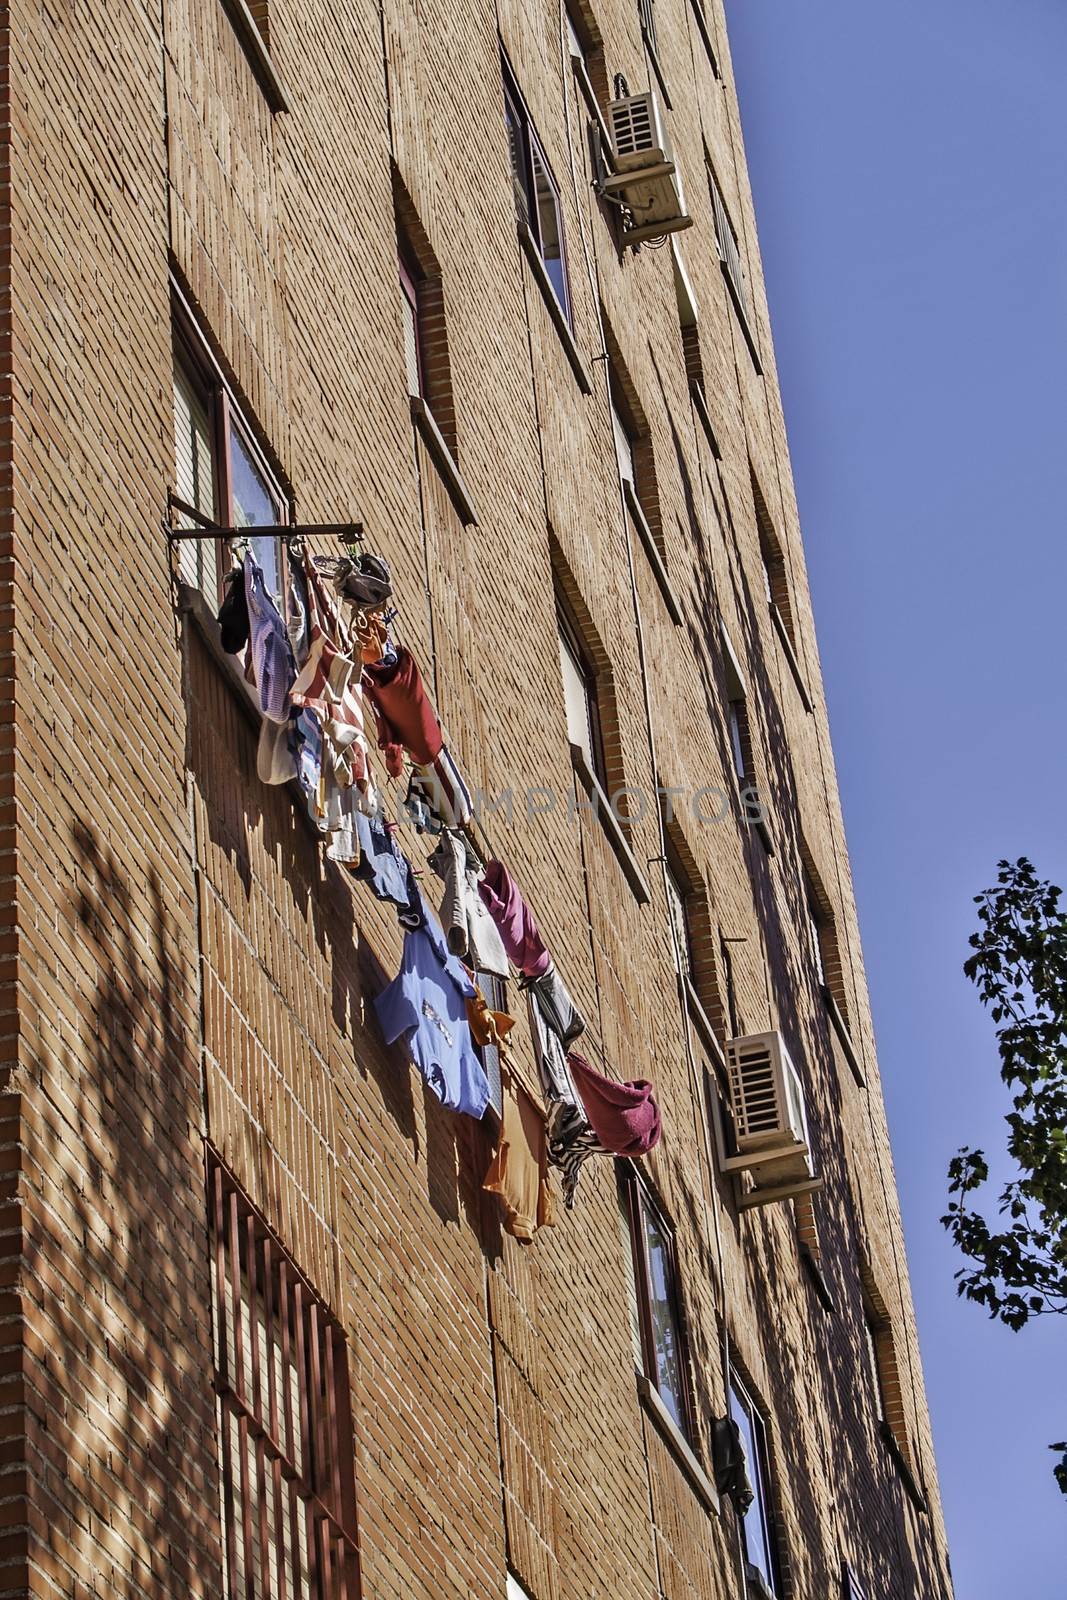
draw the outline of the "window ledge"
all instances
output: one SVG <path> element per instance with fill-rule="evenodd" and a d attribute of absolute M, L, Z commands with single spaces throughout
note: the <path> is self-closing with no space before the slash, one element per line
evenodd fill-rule
<path fill-rule="evenodd" d="M 836 1305 L 827 1283 L 820 1263 L 815 1253 L 806 1241 L 800 1240 L 798 1247 L 800 1257 L 818 1298 L 827 1314 L 836 1314 Z"/>
<path fill-rule="evenodd" d="M 643 510 L 632 482 L 624 478 L 622 482 L 625 502 L 659 587 L 669 615 L 675 626 L 681 626 L 683 622 L 682 614 L 673 590 L 665 563 Z"/>
<path fill-rule="evenodd" d="M 638 1391 L 642 1405 L 653 1421 L 676 1461 L 709 1514 L 719 1516 L 720 1503 L 717 1491 L 675 1421 L 668 1411 L 658 1392 L 643 1373 L 636 1374 Z"/>
<path fill-rule="evenodd" d="M 272 113 L 286 112 L 290 111 L 290 100 L 282 80 L 273 62 L 261 32 L 244 0 L 221 0 L 263 92 Z"/>
<path fill-rule="evenodd" d="M 571 744 L 570 750 L 574 770 L 590 798 L 596 815 L 607 836 L 633 892 L 639 904 L 648 904 L 651 899 L 650 889 L 620 824 L 614 814 L 610 800 L 595 774 L 589 768 L 580 747 Z"/>
<path fill-rule="evenodd" d="M 772 600 L 769 604 L 771 619 L 779 638 L 805 711 L 809 714 L 813 714 L 813 705 L 803 678 L 798 660 L 783 617 L 777 605 Z"/>
<path fill-rule="evenodd" d="M 857 1085 L 862 1088 L 867 1088 L 866 1079 L 847 1026 L 830 988 L 825 983 L 822 987 L 822 997 L 833 1027 Z"/>
<path fill-rule="evenodd" d="M 411 412 L 413 420 L 443 480 L 459 516 L 465 526 L 476 526 L 478 520 L 474 505 L 453 455 L 424 399 L 419 396 L 410 396 Z"/>
<path fill-rule="evenodd" d="M 716 461 L 722 461 L 722 453 L 708 408 L 706 398 L 699 383 L 693 382 L 690 389 L 693 402 L 698 418 L 705 433 Z"/>
<path fill-rule="evenodd" d="M 592 394 L 592 385 L 573 334 L 529 228 L 521 221 L 518 225 L 518 237 L 556 329 L 580 389 L 587 395 Z"/>
<path fill-rule="evenodd" d="M 925 1495 L 916 1480 L 904 1453 L 889 1424 L 883 1419 L 879 1426 L 879 1433 L 893 1461 L 894 1465 L 908 1495 L 917 1511 L 924 1515 L 929 1515 L 929 1506 Z"/>

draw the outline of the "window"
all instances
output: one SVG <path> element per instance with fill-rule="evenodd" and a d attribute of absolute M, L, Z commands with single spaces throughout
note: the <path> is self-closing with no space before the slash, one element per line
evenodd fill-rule
<path fill-rule="evenodd" d="M 754 784 L 750 725 L 748 715 L 746 687 L 735 655 L 728 639 L 724 632 L 723 641 L 727 706 L 727 726 L 732 764 L 740 788 L 744 790 Z"/>
<path fill-rule="evenodd" d="M 566 322 L 571 323 L 571 313 L 559 191 L 513 75 L 505 62 L 503 66 L 505 113 L 511 161 L 514 193 L 519 224 L 525 228 L 542 263 Z"/>
<path fill-rule="evenodd" d="M 595 673 L 582 646 L 576 629 L 561 607 L 558 613 L 559 647 L 565 698 L 568 737 L 570 744 L 581 752 L 588 771 L 605 787 L 607 782 L 602 745 Z"/>
<path fill-rule="evenodd" d="M 754 1568 L 771 1594 L 778 1595 L 777 1565 L 772 1527 L 768 1448 L 765 1423 L 759 1410 L 735 1371 L 731 1372 L 729 1397 L 730 1415 L 738 1426 L 744 1448 L 749 1479 L 753 1492 L 753 1501 L 740 1523 L 745 1556 L 750 1567 Z"/>
<path fill-rule="evenodd" d="M 849 1023 L 849 1008 L 835 918 L 832 906 L 807 845 L 802 840 L 801 851 L 807 932 L 817 982 L 825 996 L 829 996 L 831 1015 L 836 1029 L 848 1031 Z M 851 1039 L 841 1039 L 846 1051 L 852 1051 Z M 850 1061 L 854 1073 L 858 1067 Z"/>
<path fill-rule="evenodd" d="M 416 267 L 401 253 L 398 259 L 406 370 L 409 394 L 413 397 L 425 397 L 426 388 L 423 355 L 422 311 L 420 301 L 420 286 Z"/>
<path fill-rule="evenodd" d="M 685 1352 L 674 1238 L 673 1232 L 645 1184 L 629 1164 L 623 1169 L 621 1179 L 630 1231 L 635 1299 L 631 1309 L 636 1310 L 642 1371 L 657 1393 L 671 1418 L 686 1438 L 692 1440 L 694 1431 Z"/>
<path fill-rule="evenodd" d="M 679 974 L 688 985 L 692 982 L 694 969 L 692 932 L 689 924 L 688 901 L 688 892 L 675 862 L 669 852 L 666 868 L 667 899 L 673 934 L 673 943 Z"/>
<path fill-rule="evenodd" d="M 826 987 L 826 975 L 823 961 L 821 917 L 810 883 L 805 881 L 806 897 L 806 910 L 810 948 L 815 967 L 817 982 L 822 987 Z"/>
<path fill-rule="evenodd" d="M 624 483 L 636 491 L 636 477 L 634 457 L 636 437 L 620 409 L 617 399 L 617 387 L 614 379 L 610 386 L 610 402 L 616 453 L 620 475 Z"/>
<path fill-rule="evenodd" d="M 723 967 L 726 1004 L 726 1020 L 729 1025 L 729 1038 L 738 1038 L 743 1036 L 739 1023 L 735 977 L 731 953 L 726 939 L 720 936 L 720 959 Z"/>
<path fill-rule="evenodd" d="M 919 1492 L 911 1477 L 912 1449 L 907 1430 L 903 1397 L 897 1360 L 893 1324 L 885 1300 L 879 1291 L 870 1263 L 864 1256 L 861 1260 L 863 1364 L 868 1368 L 872 1406 L 879 1430 L 904 1470 L 911 1488 Z"/>
<path fill-rule="evenodd" d="M 745 279 L 736 234 L 727 212 L 718 183 L 713 173 L 708 172 L 713 205 L 716 245 L 725 278 L 757 373 L 762 373 L 762 368 L 752 329 Z"/>
<path fill-rule="evenodd" d="M 214 1260 L 212 1300 L 216 1401 L 221 1469 L 225 1600 L 357 1600 L 359 1589 L 352 1426 L 346 1347 L 343 1333 L 280 1243 L 216 1157 L 209 1158 L 209 1218 Z"/>
<path fill-rule="evenodd" d="M 488 1078 L 490 1090 L 490 1103 L 499 1116 L 503 1114 L 503 1091 L 500 1052 L 496 1045 L 488 1044 L 477 1047 L 477 1051 Z M 490 1011 L 507 1013 L 507 999 L 506 982 L 497 975 L 479 971 L 472 975 Z"/>
<path fill-rule="evenodd" d="M 884 1422 L 886 1414 L 882 1374 L 880 1364 L 878 1346 L 878 1338 L 871 1315 L 865 1310 L 863 1319 L 864 1335 L 867 1358 L 873 1389 L 876 1417 L 879 1422 Z"/>
<path fill-rule="evenodd" d="M 276 527 L 289 523 L 289 503 L 267 463 L 229 384 L 196 331 L 183 321 L 176 334 L 174 358 L 174 398 L 176 493 L 195 512 L 228 528 Z M 217 602 L 225 552 L 211 540 L 185 540 L 179 555 L 179 573 L 183 581 L 202 589 L 212 605 Z M 284 608 L 280 538 L 275 535 L 249 539 L 273 597 Z"/>

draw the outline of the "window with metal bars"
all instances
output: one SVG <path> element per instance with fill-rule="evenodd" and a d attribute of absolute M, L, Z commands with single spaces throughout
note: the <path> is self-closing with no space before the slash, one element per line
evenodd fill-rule
<path fill-rule="evenodd" d="M 208 1161 L 208 1214 L 213 1257 L 212 1296 L 216 1404 L 220 1453 L 225 1600 L 357 1600 L 361 1592 L 356 1524 L 353 1440 L 345 1334 L 263 1218 L 213 1152 Z"/>

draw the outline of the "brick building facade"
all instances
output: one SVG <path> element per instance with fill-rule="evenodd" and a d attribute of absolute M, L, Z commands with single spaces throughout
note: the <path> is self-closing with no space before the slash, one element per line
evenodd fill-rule
<path fill-rule="evenodd" d="M 951 1586 L 893 1172 L 721 0 L 336 1 L 16 0 L 2 6 L 0 617 L 3 664 L 3 1318 L 0 1594 L 63 1597 L 529 1596 L 531 1600 L 719 1600 L 728 1596 L 949 1600 Z M 257 777 L 258 709 L 240 667 L 218 649 L 216 544 L 169 541 L 173 492 L 213 521 L 355 522 L 393 568 L 399 636 L 417 659 L 468 782 L 492 799 L 479 838 L 514 869 L 588 1026 L 581 1049 L 610 1076 L 654 1081 L 665 1135 L 645 1161 L 587 1163 L 575 1207 L 523 1246 L 481 1188 L 497 1127 L 445 1110 L 377 1024 L 372 1001 L 399 968 L 402 934 L 392 910 L 329 860 L 293 789 Z M 729 1039 L 779 1031 L 800 1073 L 818 1188 L 748 1207 L 749 1178 L 722 1171 Z M 654 88 L 671 135 L 691 227 L 632 247 L 602 124 L 613 96 Z M 743 1426 L 756 1501 L 744 1517 L 715 1484 L 711 1428 L 728 1411 Z M 516 1078 L 538 1092 L 524 1001 L 509 982 Z M 628 787 L 618 820 L 589 802 Z M 421 867 L 429 844 L 408 829 L 403 846 Z"/>

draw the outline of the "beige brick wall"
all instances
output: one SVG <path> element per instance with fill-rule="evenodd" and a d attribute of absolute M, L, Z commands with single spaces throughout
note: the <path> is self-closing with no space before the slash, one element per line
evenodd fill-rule
<path fill-rule="evenodd" d="M 364 1594 L 491 1600 L 510 1562 L 535 1600 L 716 1600 L 740 1593 L 733 1512 L 712 1516 L 636 1395 L 614 1175 L 608 1163 L 584 1178 L 576 1211 L 522 1253 L 478 1193 L 492 1135 L 441 1110 L 397 1051 L 384 1050 L 369 1008 L 400 955 L 394 920 L 322 857 L 287 793 L 255 781 L 255 726 L 191 619 L 176 610 L 161 523 L 174 479 L 169 271 L 175 272 L 305 521 L 359 518 L 395 570 L 402 635 L 421 661 L 456 750 L 476 786 L 574 790 L 555 639 L 553 578 L 573 594 L 612 683 L 604 714 L 612 771 L 639 788 L 733 789 L 719 615 L 748 682 L 753 757 L 775 854 L 740 820 L 677 819 L 687 870 L 703 888 L 700 986 L 714 1023 L 723 1015 L 722 937 L 729 941 L 742 1028 L 782 1027 L 802 1068 L 823 1191 L 796 1217 L 791 1202 L 741 1214 L 709 1158 L 701 1054 L 691 1063 L 674 973 L 656 819 L 632 805 L 627 837 L 652 897 L 642 905 L 595 819 L 491 817 L 488 835 L 522 881 L 589 1026 L 587 1052 L 623 1076 L 655 1079 L 667 1133 L 647 1166 L 677 1233 L 702 1460 L 724 1399 L 724 1334 L 769 1415 L 786 1594 L 825 1600 L 848 1557 L 875 1596 L 947 1597 L 944 1533 L 852 892 L 724 21 L 717 3 L 706 8 L 725 80 L 714 79 L 689 0 L 657 0 L 659 52 L 692 226 L 676 241 L 699 303 L 699 346 L 718 463 L 690 399 L 669 247 L 620 253 L 609 217 L 590 193 L 586 125 L 554 0 L 363 5 L 274 0 L 268 42 L 291 109 L 276 115 L 220 0 L 45 8 L 19 1 L 0 10 L 5 125 L 0 187 L 9 247 L 0 256 L 0 607 L 3 1008 L 3 1590 L 57 1596 L 216 1596 L 222 1586 L 202 1140 L 207 1132 L 349 1333 Z M 402 191 L 439 273 L 452 390 L 446 428 L 479 520 L 466 527 L 409 416 L 396 277 L 396 192 Z M 560 186 L 581 385 L 516 236 L 500 87 L 498 30 Z M 653 524 L 682 621 L 677 625 L 621 506 L 606 388 L 603 321 L 647 432 L 640 459 L 654 469 Z M 862 1321 L 864 1262 L 894 1324 L 900 1418 L 930 1513 L 917 1512 L 874 1425 Z M 803 902 L 806 851 L 836 921 L 848 1018 L 867 1088 L 849 1071 L 815 988 Z M 648 83 L 636 3 L 592 0 L 580 10 L 603 43 L 593 80 Z M 763 374 L 755 372 L 716 255 L 706 156 L 738 233 Z M 753 471 L 782 553 L 805 707 L 765 603 Z M 823 1308 L 797 1250 L 814 1239 L 836 1310 Z M 520 1019 L 519 1068 L 532 1069 Z"/>

